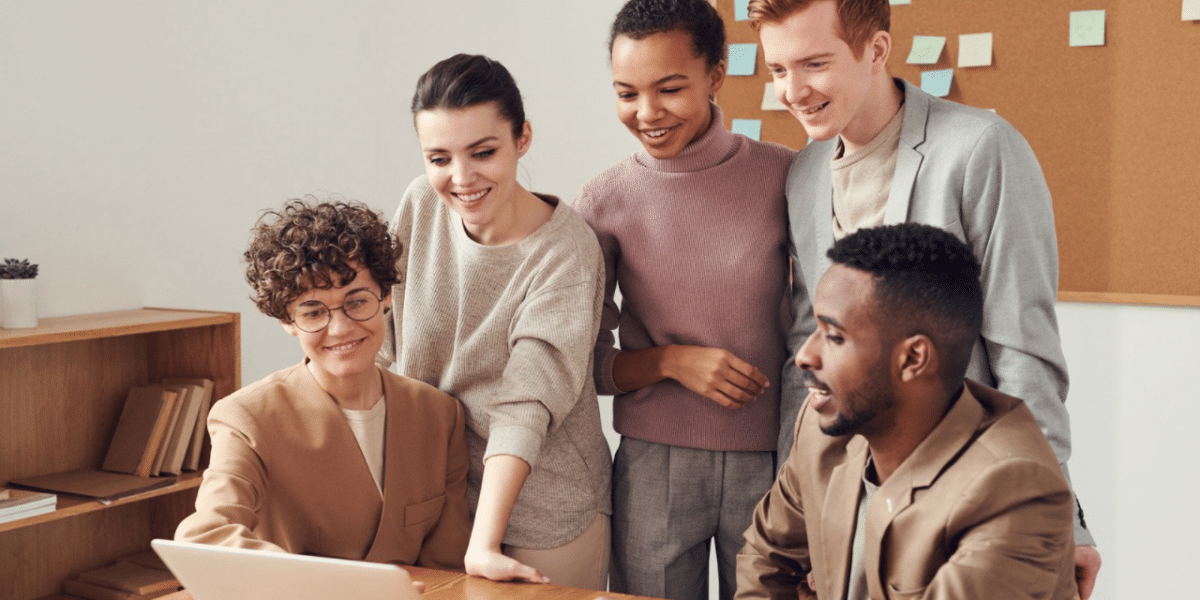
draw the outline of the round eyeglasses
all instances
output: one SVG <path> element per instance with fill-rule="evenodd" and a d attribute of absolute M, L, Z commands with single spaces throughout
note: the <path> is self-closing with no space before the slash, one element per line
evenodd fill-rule
<path fill-rule="evenodd" d="M 332 311 L 341 310 L 349 318 L 355 321 L 367 321 L 376 315 L 380 311 L 381 299 L 368 290 L 357 290 L 347 295 L 342 306 L 331 308 L 318 301 L 307 301 L 300 304 L 291 318 L 293 322 L 300 330 L 310 333 L 316 333 L 326 328 L 332 320 Z"/>

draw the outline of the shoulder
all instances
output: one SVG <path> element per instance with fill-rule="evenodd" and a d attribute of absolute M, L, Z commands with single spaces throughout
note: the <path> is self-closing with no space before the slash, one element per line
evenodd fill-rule
<path fill-rule="evenodd" d="M 393 228 L 403 221 L 419 221 L 431 219 L 442 207 L 440 199 L 425 175 L 421 175 L 410 182 L 403 195 L 393 220 Z"/>
<path fill-rule="evenodd" d="M 1023 137 L 1009 122 L 995 112 L 933 97 L 918 89 L 910 87 L 908 94 L 921 94 L 922 102 L 915 102 L 917 106 L 907 107 L 901 140 L 912 141 L 922 138 L 922 142 L 914 145 L 919 148 L 923 145 L 933 149 L 944 148 L 976 151 L 1002 141 L 1016 141 L 1027 146 Z M 925 107 L 926 114 L 923 119 L 919 113 L 921 105 Z M 914 131 L 923 126 L 923 131 Z"/>
<path fill-rule="evenodd" d="M 398 406 L 408 414 L 413 416 L 422 415 L 437 415 L 454 418 L 461 413 L 461 405 L 455 398 L 427 383 L 399 375 L 388 370 L 380 368 L 384 383 L 385 396 L 389 404 Z"/>
<path fill-rule="evenodd" d="M 528 239 L 523 250 L 527 258 L 534 261 L 538 266 L 537 271 L 579 275 L 593 272 L 604 267 L 600 246 L 595 233 L 592 228 L 573 207 L 555 197 L 556 203 L 550 220 L 532 236 Z"/>
<path fill-rule="evenodd" d="M 745 154 L 754 164 L 773 169 L 787 169 L 797 154 L 795 150 L 777 143 L 765 142 L 743 137 L 743 148 L 739 154 Z"/>
<path fill-rule="evenodd" d="M 246 427 L 276 412 L 290 410 L 291 400 L 297 393 L 295 381 L 302 374 L 297 371 L 305 367 L 300 364 L 276 372 L 262 379 L 248 385 L 213 403 L 210 409 L 210 418 L 227 423 L 239 428 Z"/>
<path fill-rule="evenodd" d="M 633 186 L 637 185 L 639 181 L 644 181 L 651 171 L 638 163 L 634 154 L 603 171 L 584 184 L 571 205 L 587 223 L 594 225 L 594 220 L 612 199 L 621 197 Z"/>

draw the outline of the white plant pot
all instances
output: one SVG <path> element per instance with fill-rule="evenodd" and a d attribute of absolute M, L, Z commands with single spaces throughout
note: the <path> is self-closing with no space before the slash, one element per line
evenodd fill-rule
<path fill-rule="evenodd" d="M 0 324 L 5 328 L 31 328 L 37 326 L 36 279 L 2 279 L 0 283 Z"/>

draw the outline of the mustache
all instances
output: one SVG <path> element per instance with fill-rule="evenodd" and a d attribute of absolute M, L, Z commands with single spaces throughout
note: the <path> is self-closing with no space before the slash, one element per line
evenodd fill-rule
<path fill-rule="evenodd" d="M 810 371 L 804 370 L 801 374 L 802 380 L 806 387 L 811 387 L 820 389 L 824 391 L 828 391 L 828 387 L 822 382 Z"/>

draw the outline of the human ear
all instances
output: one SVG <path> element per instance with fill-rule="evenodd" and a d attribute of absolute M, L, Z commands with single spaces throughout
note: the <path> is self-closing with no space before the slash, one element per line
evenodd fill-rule
<path fill-rule="evenodd" d="M 727 68 L 726 60 L 722 59 L 709 68 L 707 75 L 709 80 L 710 88 L 710 100 L 716 93 L 722 86 L 725 79 Z"/>
<path fill-rule="evenodd" d="M 921 377 L 933 374 L 937 369 L 937 353 L 931 339 L 921 333 L 904 339 L 899 344 L 899 351 L 897 359 L 901 382 L 909 383 Z"/>
<path fill-rule="evenodd" d="M 518 155 L 520 157 L 524 155 L 530 148 L 532 139 L 532 131 L 530 121 L 525 121 L 522 127 L 522 131 L 520 137 L 516 140 Z"/>
<path fill-rule="evenodd" d="M 298 337 L 299 331 L 293 323 L 283 321 L 279 321 L 284 330 L 294 337 Z"/>
<path fill-rule="evenodd" d="M 886 69 L 886 65 L 892 46 L 892 40 L 888 32 L 879 30 L 868 40 L 867 51 L 871 52 L 872 68 L 872 73 L 878 73 Z"/>

